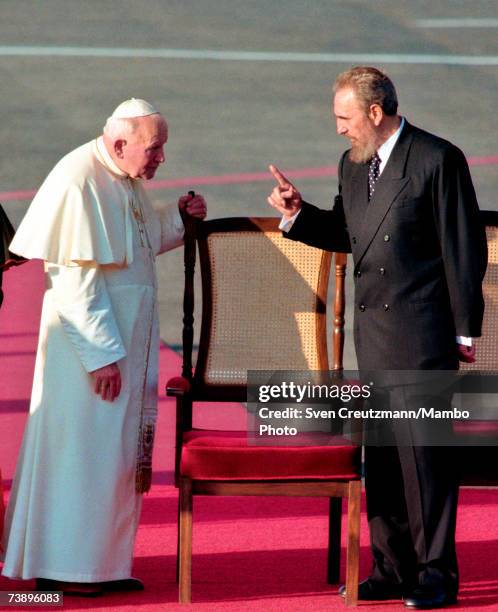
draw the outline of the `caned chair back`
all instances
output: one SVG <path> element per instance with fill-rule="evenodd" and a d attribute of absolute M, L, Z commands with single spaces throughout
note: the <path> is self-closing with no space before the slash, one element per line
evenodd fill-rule
<path fill-rule="evenodd" d="M 202 278 L 202 321 L 198 356 L 193 379 L 194 393 L 203 399 L 245 401 L 248 370 L 329 370 L 326 331 L 326 306 L 331 254 L 284 238 L 278 227 L 278 218 L 230 218 L 197 223 L 196 232 Z M 339 367 L 343 364 L 334 358 L 335 365 Z M 342 347 L 337 348 L 342 361 Z"/>
<path fill-rule="evenodd" d="M 486 228 L 488 251 L 488 264 L 483 284 L 483 291 L 485 303 L 485 308 L 482 331 L 482 336 L 474 340 L 476 347 L 476 361 L 472 364 L 462 364 L 462 370 L 494 371 L 498 372 L 498 212 L 492 211 L 482 211 L 481 215 Z"/>

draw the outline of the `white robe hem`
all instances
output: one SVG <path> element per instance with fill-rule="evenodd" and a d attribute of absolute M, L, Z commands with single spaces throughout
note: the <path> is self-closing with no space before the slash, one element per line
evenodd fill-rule
<path fill-rule="evenodd" d="M 131 569 L 123 570 L 105 574 L 85 573 L 71 573 L 40 569 L 34 573 L 30 571 L 29 575 L 19 575 L 14 571 L 4 567 L 2 571 L 2 575 L 12 579 L 26 580 L 40 578 L 69 582 L 78 582 L 85 583 L 104 582 L 118 580 L 124 580 L 131 577 Z"/>

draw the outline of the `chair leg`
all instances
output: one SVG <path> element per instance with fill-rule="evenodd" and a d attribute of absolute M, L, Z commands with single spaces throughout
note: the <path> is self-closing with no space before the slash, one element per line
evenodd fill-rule
<path fill-rule="evenodd" d="M 191 603 L 191 572 L 192 550 L 192 481 L 187 478 L 181 478 L 179 491 L 180 501 L 179 534 L 179 602 L 183 604 L 186 603 Z"/>
<path fill-rule="evenodd" d="M 327 582 L 330 584 L 335 584 L 339 581 L 340 567 L 341 537 L 342 505 L 342 497 L 331 497 L 329 500 L 329 530 L 328 553 Z"/>
<path fill-rule="evenodd" d="M 349 482 L 348 509 L 348 540 L 347 551 L 346 574 L 346 589 L 345 606 L 353 606 L 357 605 L 358 597 L 359 565 L 359 548 L 360 526 L 361 485 L 361 480 Z"/>

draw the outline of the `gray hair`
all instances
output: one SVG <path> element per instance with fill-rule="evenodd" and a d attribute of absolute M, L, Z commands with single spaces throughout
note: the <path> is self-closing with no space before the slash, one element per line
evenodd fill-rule
<path fill-rule="evenodd" d="M 367 115 L 372 104 L 377 104 L 381 107 L 385 114 L 391 116 L 396 114 L 398 106 L 397 94 L 393 83 L 389 77 L 377 68 L 366 66 L 357 66 L 340 74 L 336 79 L 333 88 L 334 92 L 344 88 L 350 87 L 355 93 L 357 99 L 364 109 Z"/>

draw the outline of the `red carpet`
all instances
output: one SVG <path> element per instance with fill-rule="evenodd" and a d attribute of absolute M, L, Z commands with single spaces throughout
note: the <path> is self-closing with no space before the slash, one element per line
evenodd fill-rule
<path fill-rule="evenodd" d="M 330 587 L 325 583 L 327 502 L 322 500 L 273 498 L 196 498 L 194 513 L 193 610 L 343 610 L 344 606 L 336 595 L 337 587 Z M 123 610 L 138 606 L 141 611 L 157 610 L 190 609 L 177 604 L 175 572 L 177 496 L 172 485 L 174 403 L 164 398 L 160 402 L 160 417 L 155 456 L 154 487 L 144 500 L 142 518 L 137 541 L 134 574 L 146 583 L 146 592 L 127 595 L 114 594 L 93 600 L 65 597 L 64 609 Z M 8 493 L 28 407 L 43 283 L 40 263 L 33 262 L 4 275 L 5 301 L 0 314 L 0 464 Z M 459 609 L 480 610 L 498 609 L 498 489 L 463 489 L 461 496 L 457 535 L 462 584 Z M 179 374 L 180 357 L 164 346 L 160 355 L 161 388 L 169 376 Z M 363 513 L 362 522 L 361 576 L 367 576 L 370 563 L 367 528 Z M 222 409 L 227 426 L 240 424 L 244 414 L 239 406 Z M 377 611 L 405 609 L 399 601 L 368 605 L 360 604 L 359 609 Z M 32 581 L 16 583 L 0 576 L 0 590 L 27 590 L 33 587 Z"/>

